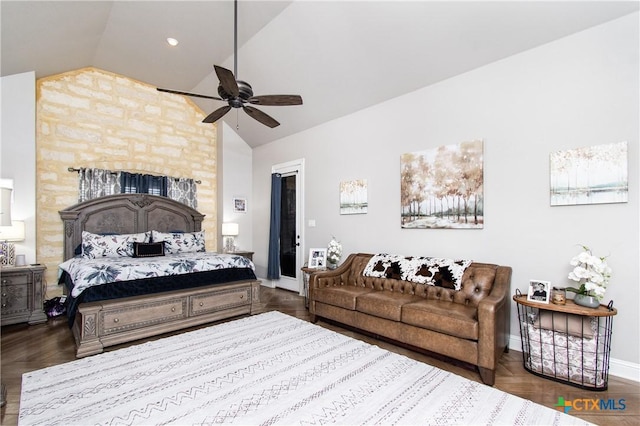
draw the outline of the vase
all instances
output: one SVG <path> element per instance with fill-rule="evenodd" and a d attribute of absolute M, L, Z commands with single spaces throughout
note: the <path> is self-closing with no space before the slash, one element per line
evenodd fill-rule
<path fill-rule="evenodd" d="M 327 269 L 328 269 L 332 270 L 337 268 L 337 263 L 335 263 L 328 261 L 327 264 Z"/>
<path fill-rule="evenodd" d="M 601 305 L 599 301 L 596 297 L 583 294 L 576 294 L 574 298 L 574 303 L 581 306 L 586 307 L 593 308 L 597 308 Z"/>

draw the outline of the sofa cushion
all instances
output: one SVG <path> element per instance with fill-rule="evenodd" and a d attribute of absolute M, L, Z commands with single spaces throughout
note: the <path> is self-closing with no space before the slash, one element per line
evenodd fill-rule
<path fill-rule="evenodd" d="M 402 308 L 402 314 L 401 318 L 402 322 L 408 324 L 466 339 L 478 340 L 478 331 L 477 308 L 472 306 L 458 304 L 453 302 L 436 300 L 423 300 L 417 302 L 405 304 Z"/>
<path fill-rule="evenodd" d="M 356 303 L 356 311 L 395 321 L 401 321 L 402 306 L 407 303 L 419 301 L 421 298 L 417 296 L 409 294 L 382 290 L 384 291 L 375 291 L 358 296 Z"/>
<path fill-rule="evenodd" d="M 374 291 L 373 289 L 365 287 L 359 287 L 348 285 L 343 286 L 332 286 L 313 289 L 313 298 L 315 301 L 352 310 L 356 310 L 356 298 L 361 295 Z"/>

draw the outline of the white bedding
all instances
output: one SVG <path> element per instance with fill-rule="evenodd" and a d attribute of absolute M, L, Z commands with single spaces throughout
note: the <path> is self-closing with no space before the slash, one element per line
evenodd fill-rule
<path fill-rule="evenodd" d="M 245 257 L 232 254 L 224 254 L 209 252 L 193 252 L 154 257 L 139 258 L 127 257 L 104 257 L 96 259 L 90 259 L 78 257 L 70 259 L 62 263 L 59 267 L 70 275 L 74 285 L 71 296 L 77 297 L 86 289 L 90 287 L 117 281 L 126 281 L 163 276 L 176 275 L 230 268 L 251 268 L 255 270 L 253 263 Z"/>

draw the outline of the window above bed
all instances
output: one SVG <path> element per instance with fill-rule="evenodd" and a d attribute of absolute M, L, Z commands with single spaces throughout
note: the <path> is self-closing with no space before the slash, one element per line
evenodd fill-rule
<path fill-rule="evenodd" d="M 120 177 L 121 193 L 146 193 L 161 196 L 167 196 L 168 178 L 167 176 L 156 176 L 147 174 L 123 172 L 120 172 Z"/>

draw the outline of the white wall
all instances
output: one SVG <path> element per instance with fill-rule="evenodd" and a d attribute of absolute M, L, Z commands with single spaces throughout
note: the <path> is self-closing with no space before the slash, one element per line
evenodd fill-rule
<path fill-rule="evenodd" d="M 306 219 L 315 219 L 317 227 L 306 229 L 306 246 L 325 246 L 334 234 L 343 244 L 344 252 L 377 252 L 465 258 L 513 266 L 512 293 L 518 288 L 524 291 L 530 278 L 545 279 L 560 285 L 568 285 L 569 260 L 580 250 L 578 244 L 587 244 L 599 255 L 610 255 L 609 262 L 614 272 L 606 300 L 612 299 L 619 312 L 614 321 L 612 357 L 636 372 L 639 358 L 639 243 L 638 156 L 639 117 L 638 14 L 636 13 L 492 64 L 298 134 L 254 149 L 253 166 L 254 232 L 255 266 L 266 269 L 269 220 L 269 176 L 272 165 L 298 158 L 306 158 Z M 412 230 L 400 228 L 400 154 L 481 138 L 484 142 L 485 196 L 485 225 L 483 230 Z M 549 154 L 554 151 L 621 141 L 629 142 L 629 202 L 621 204 L 549 207 Z M 364 178 L 368 180 L 368 215 L 339 215 L 339 181 Z M 511 335 L 519 336 L 514 305 L 511 322 Z"/>
<path fill-rule="evenodd" d="M 27 263 L 36 263 L 36 201 L 35 122 L 36 81 L 34 71 L 1 77 L 0 90 L 2 107 L 1 112 L 1 138 L 0 143 L 1 161 L 0 178 L 13 180 L 13 193 L 12 220 L 25 220 L 25 241 L 16 243 L 16 254 L 25 254 Z"/>
<path fill-rule="evenodd" d="M 253 223 L 252 219 L 254 210 L 252 204 L 252 148 L 228 125 L 221 121 L 222 125 L 222 180 L 222 210 L 223 214 L 221 222 L 233 222 L 239 224 L 239 234 L 235 239 L 235 244 L 239 249 L 251 251 L 253 242 Z M 247 202 L 247 213 L 234 212 L 233 198 L 245 198 Z M 222 248 L 223 240 L 221 236 L 218 242 Z"/>

